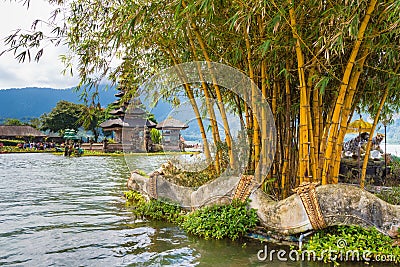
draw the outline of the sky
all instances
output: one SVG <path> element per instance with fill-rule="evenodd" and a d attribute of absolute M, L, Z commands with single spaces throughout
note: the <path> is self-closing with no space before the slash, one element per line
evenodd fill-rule
<path fill-rule="evenodd" d="M 49 45 L 44 48 L 44 54 L 38 63 L 32 60 L 31 62 L 19 63 L 14 57 L 12 53 L 0 55 L 0 89 L 34 87 L 45 87 L 61 89 L 76 86 L 78 83 L 78 77 L 72 77 L 68 74 L 64 75 L 61 73 L 63 69 L 63 65 L 58 55 L 67 53 L 67 48 L 62 46 L 54 47 Z M 33 21 L 37 19 L 47 20 L 50 16 L 52 8 L 45 0 L 32 0 L 29 9 L 22 5 L 22 1 L 6 0 L 0 0 L 0 51 L 4 51 L 4 38 L 12 33 L 16 29 L 20 28 L 29 30 Z"/>

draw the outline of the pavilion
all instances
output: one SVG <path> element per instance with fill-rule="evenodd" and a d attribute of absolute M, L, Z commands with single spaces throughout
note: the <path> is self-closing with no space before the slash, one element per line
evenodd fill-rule
<path fill-rule="evenodd" d="M 9 125 L 0 125 L 0 139 L 22 139 L 26 141 L 43 141 L 43 140 L 46 136 L 47 135 L 43 133 L 36 129 L 31 126 L 23 125 L 19 126 Z"/>
<path fill-rule="evenodd" d="M 162 131 L 162 138 L 163 150 L 166 151 L 184 151 L 184 146 L 183 139 L 181 135 L 181 130 L 183 130 L 189 127 L 188 125 L 174 118 L 170 117 L 167 118 L 167 119 L 157 124 L 156 129 Z"/>

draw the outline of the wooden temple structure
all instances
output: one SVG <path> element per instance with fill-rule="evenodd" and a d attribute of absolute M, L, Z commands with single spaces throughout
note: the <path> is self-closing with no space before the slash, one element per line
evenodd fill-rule
<path fill-rule="evenodd" d="M 100 124 L 104 131 L 112 131 L 115 143 L 107 144 L 107 148 L 104 150 L 111 151 L 121 151 L 123 150 L 127 152 L 145 152 L 150 150 L 151 143 L 150 134 L 150 130 L 156 127 L 155 123 L 147 119 L 147 115 L 145 111 L 138 107 L 142 104 L 139 99 L 133 101 L 137 102 L 130 106 L 130 102 L 121 101 L 121 99 L 114 102 L 115 104 L 120 102 L 120 106 L 111 111 L 110 113 L 114 118 L 108 120 Z M 121 98 L 125 95 L 125 91 L 121 91 L 114 96 Z"/>
<path fill-rule="evenodd" d="M 129 79 L 129 72 L 127 72 L 119 78 L 119 92 L 114 96 L 118 98 L 113 104 L 117 107 L 110 112 L 112 118 L 100 124 L 104 131 L 109 131 L 113 132 L 113 138 L 115 142 L 110 142 L 104 145 L 104 150 L 107 151 L 144 152 L 154 151 L 155 146 L 151 143 L 150 132 L 154 127 L 162 132 L 162 149 L 165 151 L 184 151 L 184 141 L 180 131 L 189 127 L 180 121 L 170 117 L 163 121 L 157 124 L 148 119 L 148 115 L 145 110 L 141 108 L 143 105 L 138 97 L 130 100 L 125 100 L 128 98 L 126 94 L 130 90 Z M 129 64 L 129 57 L 125 61 Z"/>
<path fill-rule="evenodd" d="M 167 119 L 157 124 L 156 129 L 160 130 L 162 133 L 162 140 L 163 150 L 166 151 L 184 151 L 184 140 L 181 134 L 181 130 L 183 130 L 189 127 L 188 125 L 174 118 L 170 117 L 167 118 Z"/>

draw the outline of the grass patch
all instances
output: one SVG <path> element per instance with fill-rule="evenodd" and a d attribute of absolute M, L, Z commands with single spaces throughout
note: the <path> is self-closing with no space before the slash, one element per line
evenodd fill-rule
<path fill-rule="evenodd" d="M 3 146 L 5 147 L 1 147 L 0 150 L 1 153 L 50 153 L 56 151 L 53 149 L 44 149 L 46 150 L 35 149 L 25 148 L 27 149 L 19 148 L 16 146 Z"/>

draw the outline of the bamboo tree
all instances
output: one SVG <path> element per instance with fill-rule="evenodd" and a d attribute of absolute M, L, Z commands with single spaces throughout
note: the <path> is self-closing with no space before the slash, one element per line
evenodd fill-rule
<path fill-rule="evenodd" d="M 201 87 L 203 91 L 205 98 L 206 106 L 209 116 L 210 116 L 211 126 L 212 133 L 215 146 L 218 147 L 219 143 L 221 142 L 216 118 L 213 106 L 213 103 L 211 103 L 211 97 L 208 91 L 208 88 L 206 83 L 204 80 L 201 69 L 199 64 L 197 64 L 198 71 L 201 82 Z M 215 170 L 217 175 L 221 174 L 220 173 L 220 162 L 221 154 L 219 150 L 217 150 L 215 156 Z M 193 40 L 189 30 L 188 33 L 188 37 L 194 60 L 198 61 L 196 52 Z"/>
<path fill-rule="evenodd" d="M 194 112 L 196 117 L 196 120 L 200 129 L 200 132 L 202 137 L 204 152 L 206 159 L 208 163 L 212 162 L 212 159 L 208 144 L 206 133 L 204 126 L 199 109 L 196 102 L 193 92 L 193 91 L 187 80 L 186 76 L 180 68 L 178 67 L 177 69 L 180 77 L 183 83 L 184 88 Z M 176 58 L 171 49 L 167 47 L 167 51 L 170 55 L 175 64 L 175 65 L 179 65 L 179 63 Z"/>
<path fill-rule="evenodd" d="M 352 105 L 354 97 L 357 91 L 357 85 L 361 74 L 363 70 L 363 67 L 369 53 L 369 49 L 365 48 L 362 54 L 360 59 L 357 63 L 357 69 L 354 71 L 350 80 L 348 93 L 346 97 L 343 109 L 343 114 L 341 119 L 340 128 L 337 145 L 335 158 L 334 159 L 335 161 L 331 163 L 333 167 L 334 166 L 332 174 L 332 183 L 336 184 L 338 183 L 338 179 L 340 167 L 341 153 L 343 147 L 343 143 L 344 137 L 347 131 L 347 126 L 349 122 L 349 118 L 352 111 Z"/>
<path fill-rule="evenodd" d="M 307 88 L 304 70 L 304 56 L 302 51 L 301 46 L 300 38 L 296 29 L 297 25 L 295 16 L 294 7 L 289 0 L 290 7 L 289 11 L 290 19 L 290 25 L 292 30 L 293 36 L 296 40 L 296 44 L 297 66 L 299 78 L 300 100 L 300 130 L 299 143 L 300 147 L 299 152 L 299 158 L 300 162 L 299 169 L 300 184 L 304 181 L 309 181 L 309 177 L 310 173 L 309 168 L 309 150 L 308 146 L 309 140 L 309 132 L 308 128 L 309 124 L 308 119 L 308 109 L 307 92 Z"/>
<path fill-rule="evenodd" d="M 212 69 L 211 64 L 212 61 L 209 55 L 205 44 L 196 24 L 189 18 L 191 27 L 190 29 L 194 34 L 199 44 L 204 57 L 211 73 L 213 85 L 217 98 L 217 105 L 219 109 L 223 123 L 226 139 L 226 144 L 227 144 L 231 168 L 234 168 L 236 164 L 235 159 L 232 148 L 232 138 L 228 121 L 224 105 L 221 91 Z M 187 8 L 185 1 L 181 1 L 183 8 Z"/>
<path fill-rule="evenodd" d="M 345 96 L 348 89 L 350 77 L 353 69 L 354 64 L 364 37 L 365 31 L 368 25 L 372 13 L 375 9 L 376 4 L 378 0 L 371 0 L 368 7 L 366 14 L 360 26 L 359 31 L 357 36 L 357 40 L 354 45 L 345 70 L 337 99 L 333 113 L 331 126 L 326 130 L 329 132 L 329 136 L 327 148 L 325 152 L 325 162 L 322 174 L 322 184 L 328 184 L 328 172 L 330 167 L 330 163 L 332 159 L 332 155 L 338 133 L 338 126 L 343 105 L 344 105 Z"/>
<path fill-rule="evenodd" d="M 372 141 L 373 135 L 379 119 L 381 111 L 384 105 L 389 92 L 389 86 L 387 86 L 383 95 L 381 99 L 379 107 L 373 123 L 372 127 L 370 131 L 370 134 L 365 153 L 363 162 L 362 169 L 360 184 L 360 188 L 364 189 L 365 185 L 366 173 L 369 157 Z"/>

